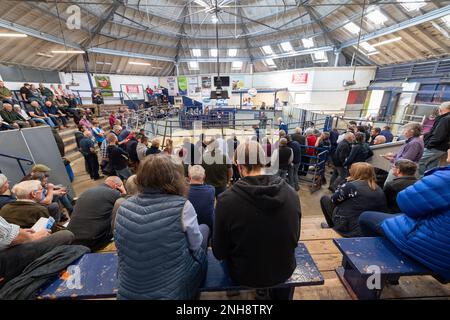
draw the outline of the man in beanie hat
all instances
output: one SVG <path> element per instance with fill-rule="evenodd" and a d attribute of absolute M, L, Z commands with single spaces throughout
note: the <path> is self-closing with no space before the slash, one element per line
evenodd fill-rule
<path fill-rule="evenodd" d="M 48 175 L 48 174 L 51 170 L 49 167 L 43 164 L 36 164 L 32 167 L 32 171 L 28 174 L 22 178 L 21 182 L 23 181 L 27 181 L 32 179 L 32 174 L 38 172 L 43 173 Z"/>

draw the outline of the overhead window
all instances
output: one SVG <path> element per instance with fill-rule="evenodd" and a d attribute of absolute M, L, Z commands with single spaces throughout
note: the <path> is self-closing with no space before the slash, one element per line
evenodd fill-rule
<path fill-rule="evenodd" d="M 199 70 L 199 63 L 196 61 L 190 61 L 188 64 L 190 70 Z"/>

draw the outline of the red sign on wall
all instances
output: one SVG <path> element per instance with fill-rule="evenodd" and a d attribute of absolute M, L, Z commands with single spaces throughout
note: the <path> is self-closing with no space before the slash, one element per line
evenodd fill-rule
<path fill-rule="evenodd" d="M 292 74 L 292 83 L 295 84 L 306 84 L 308 80 L 308 73 L 306 72 L 302 72 L 304 73 L 296 73 Z"/>
<path fill-rule="evenodd" d="M 140 93 L 139 86 L 140 85 L 125 85 L 126 92 L 129 93 Z"/>

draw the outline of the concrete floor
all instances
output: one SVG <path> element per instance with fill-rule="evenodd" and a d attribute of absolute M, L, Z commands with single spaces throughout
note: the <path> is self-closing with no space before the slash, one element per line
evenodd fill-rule
<path fill-rule="evenodd" d="M 321 218 L 322 214 L 319 201 L 322 195 L 332 195 L 325 185 L 319 190 L 313 193 L 311 193 L 308 187 L 309 184 L 306 182 L 301 182 L 299 194 L 302 211 L 302 214 L 305 218 L 306 216 L 313 217 L 313 216 Z M 98 185 L 102 183 L 105 179 L 101 179 L 96 181 L 90 179 L 89 175 L 85 172 L 83 159 L 79 159 L 74 161 L 71 165 L 75 175 L 75 179 L 72 185 L 73 185 L 74 190 L 77 197 L 85 190 Z"/>

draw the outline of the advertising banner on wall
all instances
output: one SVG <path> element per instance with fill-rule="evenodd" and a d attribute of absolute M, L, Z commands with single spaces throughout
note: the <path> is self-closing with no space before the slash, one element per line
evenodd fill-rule
<path fill-rule="evenodd" d="M 187 95 L 188 88 L 187 77 L 185 76 L 180 76 L 177 78 L 178 84 L 179 94 L 182 95 Z"/>
<path fill-rule="evenodd" d="M 245 88 L 245 83 L 244 76 L 232 76 L 231 78 L 231 82 L 232 90 L 239 90 Z"/>
<path fill-rule="evenodd" d="M 168 88 L 168 92 L 170 96 L 175 96 L 177 92 L 176 87 L 176 78 L 174 77 L 168 77 L 167 80 Z"/>
<path fill-rule="evenodd" d="M 202 89 L 211 89 L 211 77 L 210 77 L 206 76 L 208 77 L 203 77 L 201 78 L 202 84 Z"/>
<path fill-rule="evenodd" d="M 113 96 L 112 87 L 111 81 L 109 76 L 95 76 L 96 87 L 100 90 L 103 96 Z"/>
<path fill-rule="evenodd" d="M 131 99 L 138 100 L 144 99 L 144 90 L 142 85 L 130 84 L 121 84 L 121 89 L 125 94 L 123 99 L 127 100 Z"/>
<path fill-rule="evenodd" d="M 198 78 L 196 77 L 189 77 L 188 80 L 189 95 L 196 95 L 194 94 L 198 93 Z"/>
<path fill-rule="evenodd" d="M 299 72 L 297 73 L 293 73 L 292 76 L 292 84 L 307 84 L 308 80 L 308 72 Z"/>

